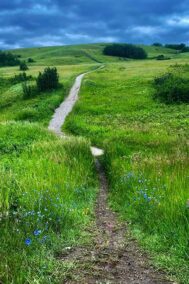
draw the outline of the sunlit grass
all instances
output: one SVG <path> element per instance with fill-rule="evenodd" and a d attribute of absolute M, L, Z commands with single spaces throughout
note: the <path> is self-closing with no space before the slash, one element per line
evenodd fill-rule
<path fill-rule="evenodd" d="M 1 229 L 0 240 L 0 282 L 7 283 L 57 283 L 64 280 L 64 275 L 68 269 L 63 262 L 57 259 L 56 254 L 66 247 L 87 242 L 91 237 L 85 232 L 93 219 L 93 212 L 97 188 L 97 182 L 95 177 L 93 160 L 91 156 L 89 142 L 83 139 L 75 139 L 63 140 L 54 136 L 45 129 L 56 107 L 63 101 L 75 79 L 76 75 L 93 69 L 94 65 L 86 65 L 80 66 L 59 66 L 60 81 L 63 86 L 56 91 L 49 93 L 38 94 L 30 99 L 23 99 L 22 84 L 11 85 L 9 81 L 5 81 L 0 88 L 0 169 L 0 215 Z M 0 72 L 5 80 L 12 77 L 20 72 L 16 66 L 12 68 L 1 68 Z M 35 77 L 45 68 L 36 66 L 29 69 L 28 73 Z"/>
<path fill-rule="evenodd" d="M 188 141 L 189 135 L 188 129 L 189 123 L 188 115 L 189 106 L 185 104 L 169 106 L 158 102 L 153 99 L 153 91 L 152 81 L 154 77 L 165 72 L 172 62 L 163 62 L 139 61 L 113 65 L 109 65 L 103 70 L 89 75 L 85 80 L 81 94 L 81 98 L 72 114 L 66 121 L 66 129 L 74 133 L 90 138 L 92 142 L 105 150 L 104 164 L 109 178 L 110 186 L 109 198 L 111 206 L 120 213 L 121 217 L 131 222 L 133 229 L 137 231 L 137 236 L 144 245 L 152 240 L 154 245 L 149 246 L 150 251 L 156 252 L 156 257 L 159 266 L 164 266 L 173 274 L 175 273 L 182 283 L 188 283 L 189 271 L 187 267 L 188 259 L 189 210 L 188 206 L 189 192 L 189 155 Z M 164 261 L 169 258 L 167 265 Z M 177 268 L 182 266 L 182 271 Z"/>
<path fill-rule="evenodd" d="M 84 242 L 87 236 L 82 239 L 82 233 L 85 227 L 89 225 L 93 215 L 94 201 L 96 196 L 97 182 L 94 173 L 94 166 L 90 151 L 89 143 L 83 139 L 77 139 L 61 140 L 35 125 L 25 123 L 23 126 L 19 123 L 13 123 L 0 126 L 1 136 L 2 142 L 0 146 L 1 153 L 0 170 L 0 186 L 1 190 L 0 195 L 0 216 L 1 220 L 0 251 L 1 256 L 0 267 L 0 277 L 4 283 L 23 283 L 27 282 L 32 283 L 40 270 L 41 277 L 38 283 L 45 283 L 41 280 L 45 278 L 48 283 L 55 283 L 53 277 L 53 271 L 56 261 L 53 250 L 60 250 L 68 244 L 70 246 L 75 243 Z M 45 255 L 48 254 L 54 264 L 53 267 Z M 11 137 L 9 142 L 5 139 L 10 130 Z"/>
<path fill-rule="evenodd" d="M 56 258 L 56 253 L 60 253 L 65 247 L 85 243 L 91 238 L 85 229 L 90 227 L 93 218 L 97 184 L 93 161 L 89 150 L 90 142 L 81 138 L 59 139 L 45 130 L 55 109 L 64 99 L 77 75 L 95 68 L 99 62 L 111 63 L 106 68 L 87 76 L 82 87 L 81 98 L 67 122 L 67 129 L 78 135 L 82 135 L 91 139 L 92 143 L 105 149 L 104 163 L 110 183 L 110 204 L 124 218 L 132 222 L 134 233 L 147 248 L 156 253 L 156 260 L 159 266 L 165 267 L 173 273 L 173 269 L 183 282 L 187 284 L 188 274 L 188 173 L 188 105 L 168 106 L 156 102 L 152 99 L 153 89 L 150 81 L 164 72 L 171 64 L 188 62 L 188 54 L 178 55 L 169 49 L 150 47 L 144 47 L 152 58 L 162 53 L 174 59 L 160 62 L 155 60 L 137 61 L 124 61 L 120 58 L 102 56 L 103 44 L 96 45 L 53 47 L 15 50 L 14 53 L 21 55 L 21 59 L 33 58 L 35 63 L 30 64 L 27 74 L 35 77 L 47 66 L 56 66 L 58 70 L 63 87 L 54 92 L 39 94 L 29 100 L 23 100 L 22 85 L 0 84 L 0 219 L 1 223 L 0 246 L 0 283 L 61 283 L 73 264 L 65 264 Z M 20 72 L 18 67 L 0 68 L 0 76 L 7 80 Z"/>

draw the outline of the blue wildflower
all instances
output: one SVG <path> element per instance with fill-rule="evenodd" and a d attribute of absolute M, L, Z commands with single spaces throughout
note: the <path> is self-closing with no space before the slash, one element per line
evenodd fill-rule
<path fill-rule="evenodd" d="M 35 230 L 34 233 L 35 236 L 37 236 L 41 234 L 41 230 Z"/>
<path fill-rule="evenodd" d="M 25 240 L 25 244 L 28 246 L 31 245 L 32 241 L 30 238 L 28 238 Z"/>

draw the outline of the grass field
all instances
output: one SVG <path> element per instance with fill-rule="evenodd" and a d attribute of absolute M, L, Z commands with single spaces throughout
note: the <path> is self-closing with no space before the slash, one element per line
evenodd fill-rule
<path fill-rule="evenodd" d="M 60 279 L 64 280 L 64 272 L 69 273 L 69 267 L 64 267 L 63 262 L 57 260 L 56 254 L 66 247 L 80 243 L 87 242 L 91 238 L 85 231 L 86 226 L 89 227 L 93 218 L 93 210 L 97 187 L 97 182 L 92 158 L 89 149 L 89 142 L 84 139 L 69 139 L 69 141 L 63 141 L 49 133 L 46 129 L 55 108 L 63 101 L 77 74 L 93 69 L 95 65 L 80 65 L 58 66 L 58 70 L 63 87 L 51 93 L 44 93 L 27 100 L 23 99 L 22 84 L 11 85 L 7 80 L 1 85 L 0 104 L 0 152 L 1 156 L 0 163 L 0 219 L 1 223 L 0 246 L 0 279 L 5 283 L 57 283 Z M 7 79 L 19 73 L 17 66 L 13 68 L 0 68 L 1 78 Z M 45 68 L 41 66 L 30 67 L 28 74 L 35 76 Z"/>
<path fill-rule="evenodd" d="M 55 65 L 65 65 L 93 63 L 100 63 L 121 62 L 125 60 L 122 58 L 117 58 L 109 56 L 109 57 L 103 55 L 103 49 L 108 44 L 91 44 L 87 45 L 63 46 L 52 47 L 24 49 L 13 50 L 13 53 L 20 55 L 22 60 L 27 60 L 28 58 L 32 58 L 36 61 L 30 65 L 48 65 L 46 64 Z M 172 58 L 179 58 L 183 56 L 183 54 L 177 54 L 174 50 L 161 47 L 147 46 L 142 46 L 148 54 L 148 58 L 154 57 L 161 54 L 168 56 Z"/>
<path fill-rule="evenodd" d="M 189 106 L 185 104 L 175 105 L 166 105 L 153 100 L 153 87 L 152 82 L 155 77 L 167 71 L 171 65 L 188 63 L 189 54 L 176 54 L 175 51 L 159 47 L 144 47 L 148 53 L 149 59 L 142 61 L 108 57 L 101 54 L 105 44 L 86 45 L 13 50 L 24 59 L 32 58 L 36 61 L 30 65 L 27 73 L 35 77 L 46 66 L 57 66 L 63 87 L 52 93 L 44 93 L 28 100 L 23 99 L 21 84 L 0 83 L 0 217 L 1 225 L 0 246 L 0 283 L 59 283 L 64 280 L 64 275 L 71 273 L 72 266 L 66 267 L 55 256 L 65 248 L 76 244 L 90 242 L 90 234 L 85 230 L 92 225 L 94 217 L 94 207 L 98 185 L 93 162 L 89 149 L 90 143 L 105 149 L 105 155 L 103 159 L 110 185 L 109 201 L 113 209 L 118 212 L 120 217 L 130 223 L 133 234 L 137 237 L 146 250 L 150 251 L 157 265 L 166 269 L 183 283 L 189 283 L 188 257 L 189 211 L 187 203 L 189 199 L 188 153 L 189 117 Z M 68 140 L 61 140 L 48 132 L 47 127 L 54 110 L 67 95 L 76 75 L 97 67 L 100 63 L 104 63 L 106 68 L 90 74 L 84 79 L 79 101 L 66 122 L 65 130 L 80 137 L 73 137 Z M 7 79 L 19 73 L 18 67 L 0 68 L 0 78 Z M 162 53 L 172 58 L 171 60 L 159 61 L 150 59 Z"/>
<path fill-rule="evenodd" d="M 189 106 L 184 104 L 178 105 L 166 105 L 153 100 L 153 91 L 152 81 L 154 77 L 165 72 L 169 66 L 170 62 L 135 61 L 127 63 L 106 65 L 106 68 L 98 72 L 90 74 L 85 80 L 81 93 L 81 98 L 74 111 L 66 123 L 66 129 L 77 135 L 82 135 L 90 139 L 94 145 L 97 145 L 105 150 L 105 157 L 103 161 L 108 175 L 111 191 L 108 199 L 114 210 L 118 211 L 123 219 L 130 221 L 135 235 L 147 249 L 153 252 L 155 261 L 160 267 L 166 267 L 169 272 L 175 274 L 180 278 L 181 283 L 188 283 L 189 276 L 188 261 L 189 212 L 187 203 L 189 198 L 188 176 L 189 168 L 189 151 L 188 147 L 189 129 Z"/>

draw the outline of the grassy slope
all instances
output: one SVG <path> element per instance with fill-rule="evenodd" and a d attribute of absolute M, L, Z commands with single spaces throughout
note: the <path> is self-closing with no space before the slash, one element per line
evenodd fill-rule
<path fill-rule="evenodd" d="M 92 216 L 97 184 L 94 174 L 93 164 L 89 151 L 89 142 L 85 140 L 72 138 L 68 143 L 61 141 L 48 133 L 45 129 L 56 106 L 63 100 L 76 75 L 92 68 L 99 62 L 111 63 L 105 70 L 92 75 L 87 79 L 82 91 L 82 99 L 75 111 L 77 115 L 77 121 L 72 114 L 66 126 L 75 133 L 87 136 L 97 144 L 102 145 L 107 150 L 106 159 L 107 165 L 111 179 L 113 206 L 124 216 L 126 211 L 124 206 L 120 206 L 119 199 L 120 194 L 114 194 L 114 190 L 120 179 L 131 165 L 124 160 L 126 148 L 130 156 L 136 150 L 142 153 L 146 148 L 146 142 L 153 138 L 153 144 L 157 137 L 154 130 L 160 125 L 164 125 L 161 136 L 163 140 L 163 131 L 167 131 L 166 125 L 171 118 L 175 133 L 177 128 L 182 133 L 186 123 L 186 108 L 181 105 L 181 109 L 173 108 L 167 114 L 167 107 L 159 106 L 150 100 L 150 92 L 149 81 L 157 72 L 161 72 L 174 61 L 157 62 L 153 61 L 131 61 L 122 63 L 122 59 L 102 56 L 103 44 L 89 45 L 39 48 L 33 49 L 21 49 L 13 51 L 24 59 L 31 57 L 37 62 L 30 64 L 30 69 L 27 73 L 36 76 L 39 71 L 43 70 L 44 66 L 53 65 L 57 66 L 65 88 L 52 93 L 44 94 L 29 100 L 22 100 L 21 85 L 0 87 L 0 151 L 1 155 L 0 166 L 0 186 L 1 190 L 0 217 L 6 216 L 8 210 L 12 217 L 7 221 L 2 221 L 2 228 L 0 253 L 4 261 L 0 261 L 0 278 L 5 283 L 35 283 L 57 283 L 59 279 L 63 280 L 65 271 L 69 272 L 71 267 L 66 267 L 54 258 L 54 252 L 72 244 L 87 241 L 88 236 L 83 235 L 85 225 L 89 226 Z M 171 50 L 161 48 L 145 47 L 151 57 L 161 54 L 176 58 L 183 58 L 182 62 L 187 61 L 187 55 L 177 55 Z M 0 76 L 10 77 L 19 72 L 17 67 L 0 68 Z M 26 238 L 32 238 L 32 245 L 27 247 L 24 242 Z M 33 232 L 35 228 L 42 231 L 39 237 L 34 237 Z M 166 136 L 169 145 L 170 138 Z M 120 189 L 125 189 L 124 183 Z M 141 92 L 141 85 L 145 88 Z M 145 108 L 146 102 L 150 105 Z M 178 116 L 181 110 L 183 115 Z"/>
<path fill-rule="evenodd" d="M 68 46 L 46 47 L 39 48 L 23 49 L 19 49 L 12 51 L 16 54 L 21 55 L 21 59 L 26 60 L 31 57 L 37 62 L 31 64 L 33 65 L 37 64 L 44 65 L 48 65 L 46 64 L 55 65 L 75 64 L 92 63 L 104 63 L 124 61 L 121 58 L 109 57 L 103 55 L 102 52 L 106 44 L 92 44 L 88 45 L 82 45 Z M 154 57 L 158 55 L 163 54 L 172 57 L 180 57 L 180 55 L 176 54 L 174 50 L 168 49 L 162 47 L 144 46 L 143 47 L 147 52 L 149 57 Z"/>
<path fill-rule="evenodd" d="M 55 108 L 60 104 L 66 95 L 76 76 L 78 74 L 85 72 L 94 68 L 93 64 L 90 65 L 85 64 L 81 65 L 58 66 L 58 71 L 60 75 L 60 81 L 64 87 L 54 92 L 50 93 L 43 94 L 29 100 L 23 100 L 22 95 L 22 84 L 12 85 L 7 85 L 5 89 L 1 91 L 0 96 L 0 122 L 8 120 L 27 120 L 31 122 L 37 122 L 44 125 L 48 125 L 49 120 L 53 113 Z M 8 78 L 20 73 L 17 67 L 1 68 L 0 73 L 3 77 Z M 26 74 L 36 77 L 39 71 L 41 71 L 45 68 L 41 66 L 32 66 Z"/>
<path fill-rule="evenodd" d="M 63 141 L 48 133 L 46 128 L 55 109 L 64 98 L 77 75 L 94 68 L 94 64 L 83 64 L 81 65 L 58 66 L 58 71 L 60 75 L 60 80 L 64 87 L 54 92 L 39 95 L 31 99 L 23 100 L 21 84 L 11 86 L 8 82 L 0 85 L 0 215 L 1 225 L 0 244 L 0 282 L 7 283 L 57 283 L 64 278 L 64 273 L 69 273 L 69 267 L 65 267 L 64 262 L 56 260 L 55 253 L 61 250 L 65 247 L 80 243 L 87 242 L 89 238 L 84 229 L 89 226 L 93 216 L 93 207 L 95 199 L 97 185 L 92 158 L 89 149 L 89 141 L 82 139 L 71 139 L 67 141 Z M 19 73 L 18 67 L 0 68 L 1 77 L 8 78 Z M 31 67 L 27 73 L 36 76 L 44 67 L 39 64 Z M 34 236 L 34 230 L 41 230 L 39 236 Z M 31 239 L 31 245 L 27 246 L 25 242 L 27 238 Z M 9 213 L 9 219 L 6 218 Z"/>
<path fill-rule="evenodd" d="M 114 209 L 118 211 L 123 218 L 130 219 L 135 233 L 145 247 L 155 253 L 155 259 L 159 266 L 165 267 L 178 277 L 182 283 L 189 283 L 188 258 L 188 252 L 189 216 L 186 204 L 189 196 L 188 180 L 189 158 L 188 144 L 189 132 L 188 105 L 178 105 L 168 106 L 154 101 L 152 97 L 153 92 L 152 81 L 154 77 L 166 71 L 170 64 L 184 63 L 183 59 L 159 62 L 155 61 L 137 61 L 107 65 L 105 69 L 89 75 L 85 80 L 81 94 L 81 98 L 71 116 L 67 119 L 66 128 L 73 133 L 85 136 L 91 139 L 95 145 L 104 148 L 106 153 L 104 161 L 111 186 L 110 201 Z"/>

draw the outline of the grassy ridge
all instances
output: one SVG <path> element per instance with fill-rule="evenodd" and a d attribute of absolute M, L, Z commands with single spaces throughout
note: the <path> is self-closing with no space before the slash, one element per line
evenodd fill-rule
<path fill-rule="evenodd" d="M 63 85 L 63 87 L 54 92 L 50 93 L 44 93 L 29 100 L 23 100 L 22 88 L 22 84 L 11 85 L 10 82 L 1 88 L 0 99 L 0 122 L 11 120 L 21 121 L 26 120 L 33 122 L 37 122 L 47 126 L 55 108 L 63 101 L 75 79 L 76 75 L 87 71 L 93 69 L 95 65 L 70 66 L 58 66 L 58 71 L 60 75 L 60 81 Z M 19 73 L 18 68 L 14 67 L 10 68 L 0 68 L 0 77 L 2 73 L 3 78 L 10 78 Z M 45 69 L 41 66 L 35 66 L 31 67 L 27 74 L 36 77 L 39 71 Z"/>
<path fill-rule="evenodd" d="M 124 60 L 118 57 L 114 57 L 108 56 L 103 55 L 103 49 L 107 44 L 87 44 L 85 45 L 61 46 L 53 47 L 49 47 L 21 49 L 13 50 L 13 53 L 21 55 L 21 59 L 26 60 L 31 57 L 37 62 L 30 64 L 33 65 L 65 65 L 93 63 L 104 63 L 119 62 Z M 174 50 L 162 47 L 146 46 L 142 46 L 148 54 L 150 58 L 161 54 L 169 56 L 175 58 L 179 58 L 185 55 L 179 54 Z"/>
<path fill-rule="evenodd" d="M 189 196 L 188 180 L 189 158 L 188 140 L 189 136 L 189 121 L 188 117 L 189 105 L 165 105 L 153 100 L 153 91 L 152 81 L 154 77 L 166 71 L 170 62 L 139 61 L 120 64 L 107 65 L 105 69 L 89 75 L 85 80 L 81 93 L 81 98 L 71 115 L 66 121 L 66 129 L 77 135 L 82 135 L 91 139 L 93 143 L 105 149 L 105 157 L 104 162 L 109 178 L 111 190 L 109 198 L 112 206 L 118 212 L 122 218 L 129 219 L 133 227 L 133 231 L 147 249 L 151 250 L 156 256 L 156 261 L 159 266 L 166 268 L 180 279 L 181 283 L 189 283 L 188 258 L 189 211 L 187 203 Z"/>

